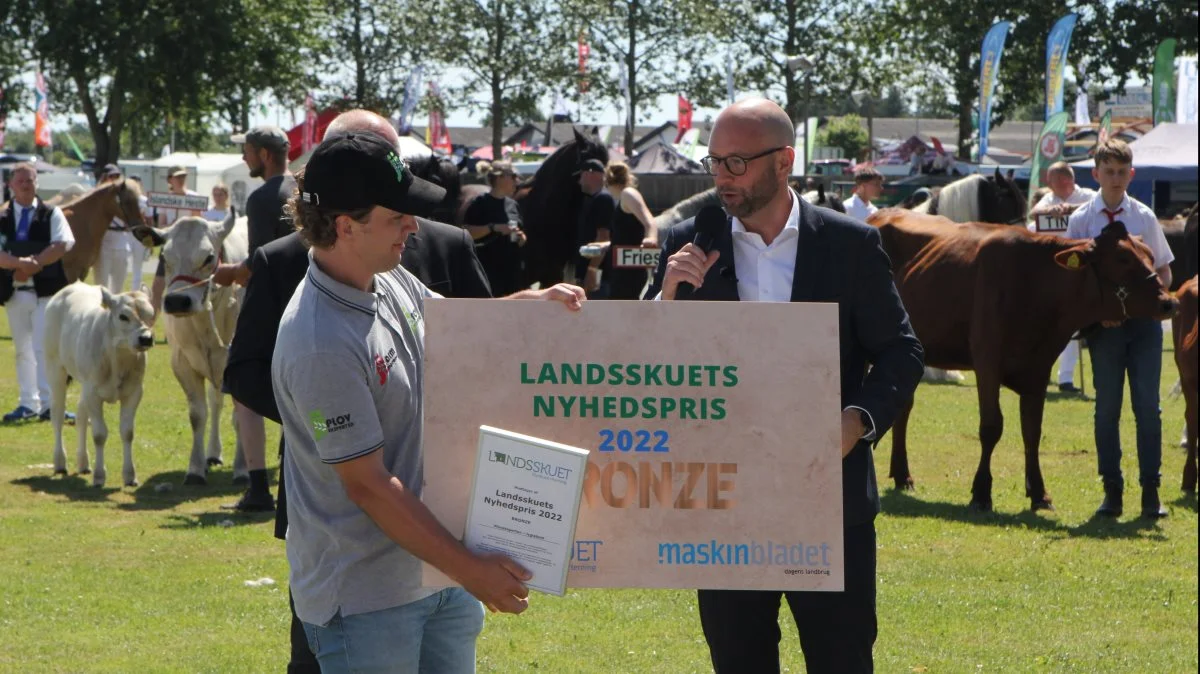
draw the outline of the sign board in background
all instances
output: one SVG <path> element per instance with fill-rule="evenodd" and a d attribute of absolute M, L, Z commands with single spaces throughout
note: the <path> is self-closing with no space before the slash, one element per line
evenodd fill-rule
<path fill-rule="evenodd" d="M 1106 112 L 1111 110 L 1113 118 L 1150 118 L 1153 113 L 1153 99 L 1151 87 L 1147 86 L 1127 87 L 1124 94 L 1113 94 L 1106 100 L 1098 103 L 1098 115 L 1103 116 Z"/>
<path fill-rule="evenodd" d="M 1054 216 L 1046 214 L 1041 214 L 1036 217 L 1036 231 L 1044 233 L 1062 233 L 1066 232 L 1068 224 L 1068 216 Z"/>
<path fill-rule="evenodd" d="M 480 425 L 490 425 L 590 450 L 568 581 L 571 587 L 610 587 L 841 590 L 843 585 L 838 308 L 832 304 L 692 302 L 589 302 L 577 314 L 552 301 L 438 300 L 425 303 L 425 453 L 423 501 L 455 537 L 463 535 Z M 444 575 L 426 566 L 426 585 L 449 584 Z M 480 329 L 504 339 L 478 340 Z"/>
<path fill-rule="evenodd" d="M 147 197 L 147 206 L 151 208 L 171 208 L 185 210 L 206 211 L 209 207 L 209 197 L 204 195 L 182 195 L 166 192 L 148 192 Z"/>
<path fill-rule="evenodd" d="M 658 266 L 661 249 L 657 247 L 623 246 L 613 246 L 613 268 L 639 268 L 654 269 Z"/>

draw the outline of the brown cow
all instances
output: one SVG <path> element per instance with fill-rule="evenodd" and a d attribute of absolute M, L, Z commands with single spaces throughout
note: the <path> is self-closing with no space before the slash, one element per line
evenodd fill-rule
<path fill-rule="evenodd" d="M 63 267 L 69 282 L 83 280 L 98 260 L 102 240 L 114 218 L 120 218 L 130 227 L 144 224 L 139 205 L 140 189 L 135 181 L 122 179 L 98 187 L 63 206 L 62 210 L 70 225 L 76 243 L 62 258 Z"/>
<path fill-rule="evenodd" d="M 972 507 L 985 511 L 992 509 L 990 457 L 1004 430 L 999 400 L 1001 385 L 1020 395 L 1021 426 L 1025 449 L 1026 489 L 1033 509 L 1053 509 L 1040 469 L 1038 456 L 1047 383 L 1055 360 L 1076 330 L 1107 320 L 1140 317 L 1163 318 L 1173 313 L 1176 303 L 1155 275 L 1150 250 L 1139 238 L 1130 236 L 1121 222 L 1108 226 L 1097 240 L 1074 240 L 1029 232 L 1024 228 L 976 223 L 956 224 L 945 218 L 923 215 L 900 209 L 882 209 L 867 220 L 879 228 L 885 249 L 892 262 L 895 280 L 917 335 L 925 347 L 926 364 L 948 369 L 972 369 L 977 374 L 982 454 L 972 487 Z M 899 489 L 912 486 L 906 447 L 906 428 L 912 401 L 895 419 L 890 475 Z"/>
<path fill-rule="evenodd" d="M 1185 401 L 1186 440 L 1187 456 L 1182 479 L 1182 490 L 1193 495 L 1197 487 L 1197 437 L 1198 377 L 1198 364 L 1197 343 L 1200 330 L 1198 319 L 1198 276 L 1194 276 L 1182 285 L 1177 294 L 1180 305 L 1179 312 L 1172 322 L 1175 360 L 1179 370 L 1181 386 Z"/>

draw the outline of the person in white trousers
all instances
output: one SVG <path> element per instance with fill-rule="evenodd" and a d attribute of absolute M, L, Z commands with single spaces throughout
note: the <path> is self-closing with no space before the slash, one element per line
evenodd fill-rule
<path fill-rule="evenodd" d="M 128 231 L 127 224 L 119 217 L 113 219 L 102 240 L 93 280 L 95 284 L 106 287 L 113 294 L 123 293 L 128 266 L 131 236 Z M 101 177 L 100 186 L 122 179 L 122 174 L 117 165 L 107 164 Z"/>
<path fill-rule="evenodd" d="M 1088 203 L 1095 195 L 1095 191 L 1076 186 L 1072 168 L 1067 162 L 1061 161 L 1053 164 L 1047 169 L 1046 182 L 1051 191 L 1035 204 L 1029 215 L 1030 220 L 1029 227 L 1031 231 L 1037 231 L 1037 217 L 1043 215 L 1047 215 L 1064 220 L 1081 205 Z M 1077 394 L 1083 392 L 1073 384 L 1075 369 L 1080 357 L 1080 340 L 1071 340 L 1060 355 L 1057 382 L 1060 393 Z M 1058 231 L 1053 233 L 1061 235 L 1065 232 Z"/>
<path fill-rule="evenodd" d="M 0 273 L 0 296 L 3 300 L 12 334 L 20 399 L 17 408 L 2 417 L 5 424 L 35 419 L 50 420 L 50 391 L 44 363 L 44 311 L 52 295 L 66 285 L 66 276 L 59 259 L 74 245 L 74 237 L 61 209 L 44 205 L 36 198 L 37 180 L 36 168 L 31 164 L 23 163 L 15 166 L 10 174 L 11 202 L 0 214 Z"/>

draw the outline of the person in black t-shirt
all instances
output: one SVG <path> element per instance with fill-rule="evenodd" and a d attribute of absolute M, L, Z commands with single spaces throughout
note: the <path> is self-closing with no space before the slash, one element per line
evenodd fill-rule
<path fill-rule="evenodd" d="M 605 242 L 609 240 L 609 227 L 615 207 L 615 201 L 610 193 L 604 188 L 605 176 L 605 164 L 598 159 L 584 160 L 577 171 L 580 187 L 585 195 L 585 202 L 580 211 L 577 233 L 577 245 L 581 247 L 594 242 Z M 577 259 L 576 269 L 577 283 L 590 293 L 598 289 L 599 268 L 604 258 L 587 258 L 580 255 Z"/>
<path fill-rule="evenodd" d="M 474 241 L 476 254 L 484 268 L 495 296 L 505 296 L 520 290 L 521 262 L 519 247 L 524 245 L 526 237 L 521 228 L 522 222 L 517 203 L 512 197 L 516 190 L 516 174 L 509 161 L 496 161 L 486 175 L 492 190 L 475 198 L 468 206 L 464 216 L 464 225 Z"/>
<path fill-rule="evenodd" d="M 615 205 L 609 231 L 612 246 L 627 246 L 658 247 L 658 233 L 651 214 L 640 192 L 636 189 L 637 180 L 627 164 L 618 161 L 608 164 L 605 175 L 605 190 L 613 197 Z M 607 299 L 626 300 L 639 300 L 649 279 L 649 270 L 638 268 L 613 268 L 614 258 L 610 248 L 602 266 L 601 289 L 600 295 Z"/>

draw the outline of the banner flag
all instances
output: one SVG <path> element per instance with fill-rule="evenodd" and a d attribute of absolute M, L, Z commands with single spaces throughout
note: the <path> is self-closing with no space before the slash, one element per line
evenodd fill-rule
<path fill-rule="evenodd" d="M 1063 78 L 1067 55 L 1073 30 L 1079 14 L 1070 13 L 1058 20 L 1049 33 L 1046 50 L 1046 110 L 1045 117 L 1048 121 L 1053 115 L 1063 110 Z"/>
<path fill-rule="evenodd" d="M 1006 38 L 1012 26 L 1011 22 L 1001 21 L 991 27 L 983 40 L 980 69 L 979 139 L 978 154 L 979 162 L 987 155 L 990 120 L 994 91 Z"/>
<path fill-rule="evenodd" d="M 1039 137 L 1038 145 L 1032 161 L 1028 198 L 1028 206 L 1032 208 L 1034 195 L 1040 186 L 1045 184 L 1045 174 L 1048 167 L 1062 158 L 1068 121 L 1068 114 L 1063 110 L 1051 116 L 1046 122 Z"/>
<path fill-rule="evenodd" d="M 1167 38 L 1160 43 L 1156 51 L 1153 74 L 1152 87 L 1152 112 L 1154 125 L 1164 122 L 1174 122 L 1176 115 L 1174 64 L 1174 57 L 1176 42 L 1175 38 Z"/>

